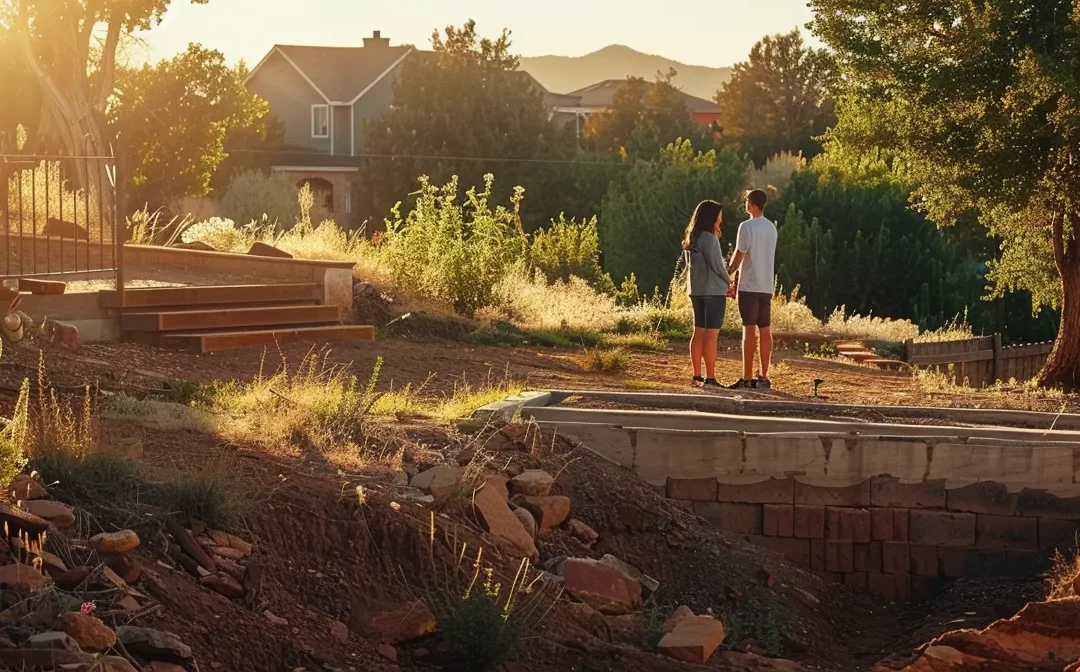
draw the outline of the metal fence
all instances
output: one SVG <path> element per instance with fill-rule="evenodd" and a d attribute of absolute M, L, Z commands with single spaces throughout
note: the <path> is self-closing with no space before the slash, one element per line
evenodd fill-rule
<path fill-rule="evenodd" d="M 1053 347 L 1053 343 L 1044 343 L 1003 346 L 1000 334 L 959 341 L 924 343 L 906 342 L 907 362 L 913 366 L 936 369 L 949 375 L 956 384 L 966 384 L 978 388 L 990 386 L 997 382 L 1026 381 L 1036 376 L 1044 365 Z"/>
<path fill-rule="evenodd" d="M 116 272 L 119 284 L 122 280 L 122 244 L 124 236 L 117 176 L 117 160 L 110 156 L 21 155 L 0 154 L 0 243 L 5 249 L 5 259 L 0 266 L 0 278 L 24 278 L 107 272 Z"/>

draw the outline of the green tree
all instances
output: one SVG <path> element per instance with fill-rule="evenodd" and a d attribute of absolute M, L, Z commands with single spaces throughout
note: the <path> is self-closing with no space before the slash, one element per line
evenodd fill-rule
<path fill-rule="evenodd" d="M 694 139 L 700 145 L 706 134 L 693 120 L 692 115 L 672 81 L 676 74 L 674 69 L 653 82 L 637 77 L 629 77 L 614 94 L 612 108 L 590 116 L 584 131 L 585 145 L 592 153 L 630 158 L 652 158 L 665 146 L 678 139 Z"/>
<path fill-rule="evenodd" d="M 798 285 L 816 316 L 825 317 L 840 305 L 864 315 L 912 319 L 925 328 L 936 328 L 979 302 L 984 284 L 975 254 L 908 206 L 910 191 L 895 168 L 884 161 L 868 163 L 858 170 L 849 170 L 830 161 L 828 154 L 818 157 L 809 168 L 798 171 L 771 211 L 778 220 L 777 273 L 781 285 L 789 290 Z M 961 233 L 961 226 L 950 233 Z"/>
<path fill-rule="evenodd" d="M 1031 290 L 1037 304 L 1062 306 L 1057 342 L 1039 378 L 1042 384 L 1080 390 L 1080 199 L 1080 97 L 1080 7 L 1072 0 L 1042 0 L 1036 3 L 1013 0 L 913 0 L 903 3 L 872 3 L 861 0 L 811 0 L 817 16 L 812 28 L 834 51 L 846 77 L 846 88 L 839 110 L 839 122 L 829 139 L 839 153 L 857 154 L 875 146 L 897 152 L 914 186 L 912 200 L 940 225 L 949 225 L 974 208 L 993 235 L 1002 241 L 1002 251 L 992 270 L 999 292 L 1019 287 Z"/>
<path fill-rule="evenodd" d="M 798 29 L 787 34 L 767 36 L 754 45 L 747 60 L 734 65 L 731 78 L 718 91 L 717 100 L 720 110 L 718 123 L 722 127 L 724 140 L 732 143 L 753 160 L 756 166 L 762 166 L 771 157 L 782 152 L 800 153 L 809 158 L 821 152 L 821 147 L 816 138 L 835 122 L 834 103 L 829 93 L 834 71 L 830 58 L 825 51 L 807 48 Z"/>
<path fill-rule="evenodd" d="M 136 69 L 120 69 L 117 78 L 117 103 L 110 110 L 111 121 L 121 140 L 121 149 L 136 186 L 131 197 L 137 205 L 158 206 L 186 196 L 202 196 L 209 193 L 213 176 L 227 155 L 223 147 L 230 134 L 241 134 L 266 140 L 277 127 L 272 123 L 268 104 L 246 90 L 243 84 L 244 68 L 234 69 L 227 66 L 220 52 L 191 43 L 186 51 L 170 59 Z"/>
<path fill-rule="evenodd" d="M 518 57 L 512 53 L 509 32 L 504 30 L 497 39 L 480 38 L 473 20 L 459 28 L 449 27 L 432 35 L 432 53 L 409 59 L 395 85 L 393 109 L 367 122 L 362 133 L 364 152 L 378 156 L 371 159 L 367 183 L 372 210 L 382 213 L 412 189 L 418 174 L 428 175 L 433 183 L 448 183 L 452 176 L 460 176 L 460 184 L 480 184 L 487 173 L 499 173 L 501 185 L 523 185 L 530 193 L 530 201 L 542 202 L 543 185 L 551 178 L 552 166 L 547 161 L 572 158 L 572 129 L 560 129 L 552 122 L 532 79 L 518 70 Z"/>
<path fill-rule="evenodd" d="M 627 278 L 635 274 L 641 289 L 667 288 L 680 255 L 683 232 L 696 205 L 704 198 L 732 203 L 745 180 L 747 165 L 729 149 L 697 153 L 688 140 L 680 140 L 664 148 L 654 158 L 635 161 L 624 183 L 614 182 L 604 202 L 600 222 L 600 236 L 605 268 L 613 278 Z M 730 218 L 724 228 L 732 239 L 736 228 Z M 736 216 L 734 210 L 724 215 Z"/>

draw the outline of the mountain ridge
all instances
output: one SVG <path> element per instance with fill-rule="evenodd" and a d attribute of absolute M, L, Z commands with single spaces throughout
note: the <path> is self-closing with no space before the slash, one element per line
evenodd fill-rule
<path fill-rule="evenodd" d="M 715 67 L 685 64 L 659 55 L 643 53 L 625 45 L 611 44 L 591 53 L 578 57 L 551 55 L 520 58 L 520 68 L 534 77 L 549 90 L 556 93 L 568 93 L 605 80 L 632 77 L 642 77 L 650 81 L 673 67 L 677 73 L 672 83 L 686 93 L 708 100 L 715 99 L 717 89 L 730 77 L 731 67 Z"/>

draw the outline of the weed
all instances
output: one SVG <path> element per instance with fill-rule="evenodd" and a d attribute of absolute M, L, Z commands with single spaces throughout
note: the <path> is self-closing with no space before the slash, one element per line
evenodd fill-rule
<path fill-rule="evenodd" d="M 644 630 L 644 647 L 651 652 L 656 649 L 664 635 L 662 628 L 665 622 L 671 617 L 673 610 L 669 605 L 661 605 L 657 603 L 654 596 L 650 596 L 644 606 L 645 625 Z"/>
<path fill-rule="evenodd" d="M 1071 596 L 1075 594 L 1074 582 L 1080 577 L 1080 536 L 1075 536 L 1073 543 L 1073 548 L 1067 553 L 1062 553 L 1060 549 L 1055 549 L 1052 559 L 1052 568 L 1045 574 L 1049 589 L 1047 599 L 1057 599 Z"/>
<path fill-rule="evenodd" d="M 727 612 L 722 615 L 722 620 L 725 630 L 725 638 L 724 643 L 728 646 L 733 648 L 736 647 L 746 638 L 747 632 L 744 621 L 738 612 Z"/>
<path fill-rule="evenodd" d="M 470 568 L 462 567 L 467 547 L 462 545 L 457 567 L 452 568 L 449 584 L 435 606 L 440 627 L 447 640 L 455 669 L 465 672 L 481 672 L 493 669 L 513 656 L 521 640 L 539 625 L 555 602 L 545 591 L 541 572 L 534 575 L 526 559 L 522 560 L 510 585 L 505 587 L 498 581 L 493 568 L 483 564 L 483 548 L 479 549 Z"/>
<path fill-rule="evenodd" d="M 628 365 L 628 360 L 624 353 L 620 350 L 616 349 L 612 350 L 592 349 L 587 352 L 582 359 L 582 367 L 587 371 L 609 374 L 621 373 L 627 369 Z"/>
<path fill-rule="evenodd" d="M 441 397 L 427 395 L 424 390 L 428 381 L 416 387 L 408 385 L 397 391 L 392 391 L 382 394 L 372 409 L 372 414 L 381 416 L 404 415 L 427 417 L 445 421 L 450 421 L 468 417 L 479 408 L 495 401 L 520 393 L 523 388 L 508 376 L 499 381 L 494 380 L 490 375 L 480 385 L 473 385 L 464 380 L 456 383 L 449 394 Z"/>
<path fill-rule="evenodd" d="M 153 429 L 162 430 L 187 429 L 208 432 L 214 428 L 214 418 L 204 410 L 176 402 L 131 397 L 123 393 L 104 398 L 101 407 L 101 414 L 104 418 L 133 422 Z"/>
<path fill-rule="evenodd" d="M 782 657 L 783 653 L 783 639 L 781 622 L 779 613 L 775 611 L 769 610 L 762 615 L 758 623 L 758 639 L 761 645 L 768 653 L 771 657 Z"/>

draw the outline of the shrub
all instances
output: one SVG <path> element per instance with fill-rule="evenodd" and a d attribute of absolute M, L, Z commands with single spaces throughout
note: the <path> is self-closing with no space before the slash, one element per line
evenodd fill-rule
<path fill-rule="evenodd" d="M 220 251 L 245 251 L 257 237 L 256 227 L 250 225 L 243 227 L 237 227 L 233 220 L 216 217 L 195 223 L 190 226 L 182 233 L 181 238 L 185 243 L 197 242 L 203 242 Z"/>
<path fill-rule="evenodd" d="M 599 349 L 592 349 L 585 354 L 582 363 L 583 368 L 588 371 L 610 374 L 619 373 L 625 371 L 628 366 L 628 361 L 626 356 L 621 350 L 615 349 L 611 350 Z"/>
<path fill-rule="evenodd" d="M 299 216 L 298 197 L 299 189 L 285 173 L 274 173 L 268 174 L 256 171 L 242 171 L 232 178 L 221 201 L 220 210 L 225 216 L 242 223 L 258 222 L 274 226 L 291 227 Z"/>
<path fill-rule="evenodd" d="M 12 417 L 6 423 L 0 433 L 0 484 L 7 484 L 17 475 L 21 472 L 27 461 L 26 456 L 26 451 L 29 446 L 28 436 L 30 431 L 29 422 L 29 401 L 30 385 L 27 378 L 22 384 Z"/>
<path fill-rule="evenodd" d="M 468 189 L 464 204 L 458 203 L 458 182 L 456 177 L 442 187 L 433 186 L 426 176 L 420 178 L 420 187 L 414 208 L 402 219 L 399 203 L 386 222 L 386 232 L 380 247 L 394 283 L 402 289 L 446 303 L 462 314 L 471 317 L 480 309 L 492 305 L 495 299 L 495 288 L 512 264 L 523 256 L 527 240 L 520 222 L 520 208 L 524 190 L 516 187 L 509 208 L 500 205 L 492 209 L 490 202 L 494 178 L 490 174 L 485 176 L 484 190 Z"/>
<path fill-rule="evenodd" d="M 561 213 L 559 219 L 552 222 L 550 227 L 536 231 L 532 237 L 529 254 L 531 264 L 543 273 L 549 282 L 561 281 L 568 282 L 574 277 L 580 278 L 599 291 L 610 294 L 616 290 L 609 275 L 604 272 L 600 264 L 600 244 L 596 218 L 579 221 L 575 219 L 567 220 Z"/>
<path fill-rule="evenodd" d="M 806 167 L 807 163 L 800 153 L 795 154 L 786 151 L 771 157 L 761 168 L 749 167 L 746 181 L 748 188 L 755 188 L 764 189 L 770 192 L 770 198 L 774 198 L 777 194 L 781 193 L 792 183 L 794 173 Z"/>
<path fill-rule="evenodd" d="M 570 327 L 600 331 L 611 331 L 616 327 L 618 316 L 618 307 L 611 295 L 601 293 L 581 278 L 572 277 L 567 281 L 558 280 L 550 285 L 540 272 L 533 273 L 518 263 L 508 270 L 499 280 L 494 290 L 495 307 L 483 312 L 482 316 L 511 321 L 523 327 L 535 329 L 549 329 Z"/>

